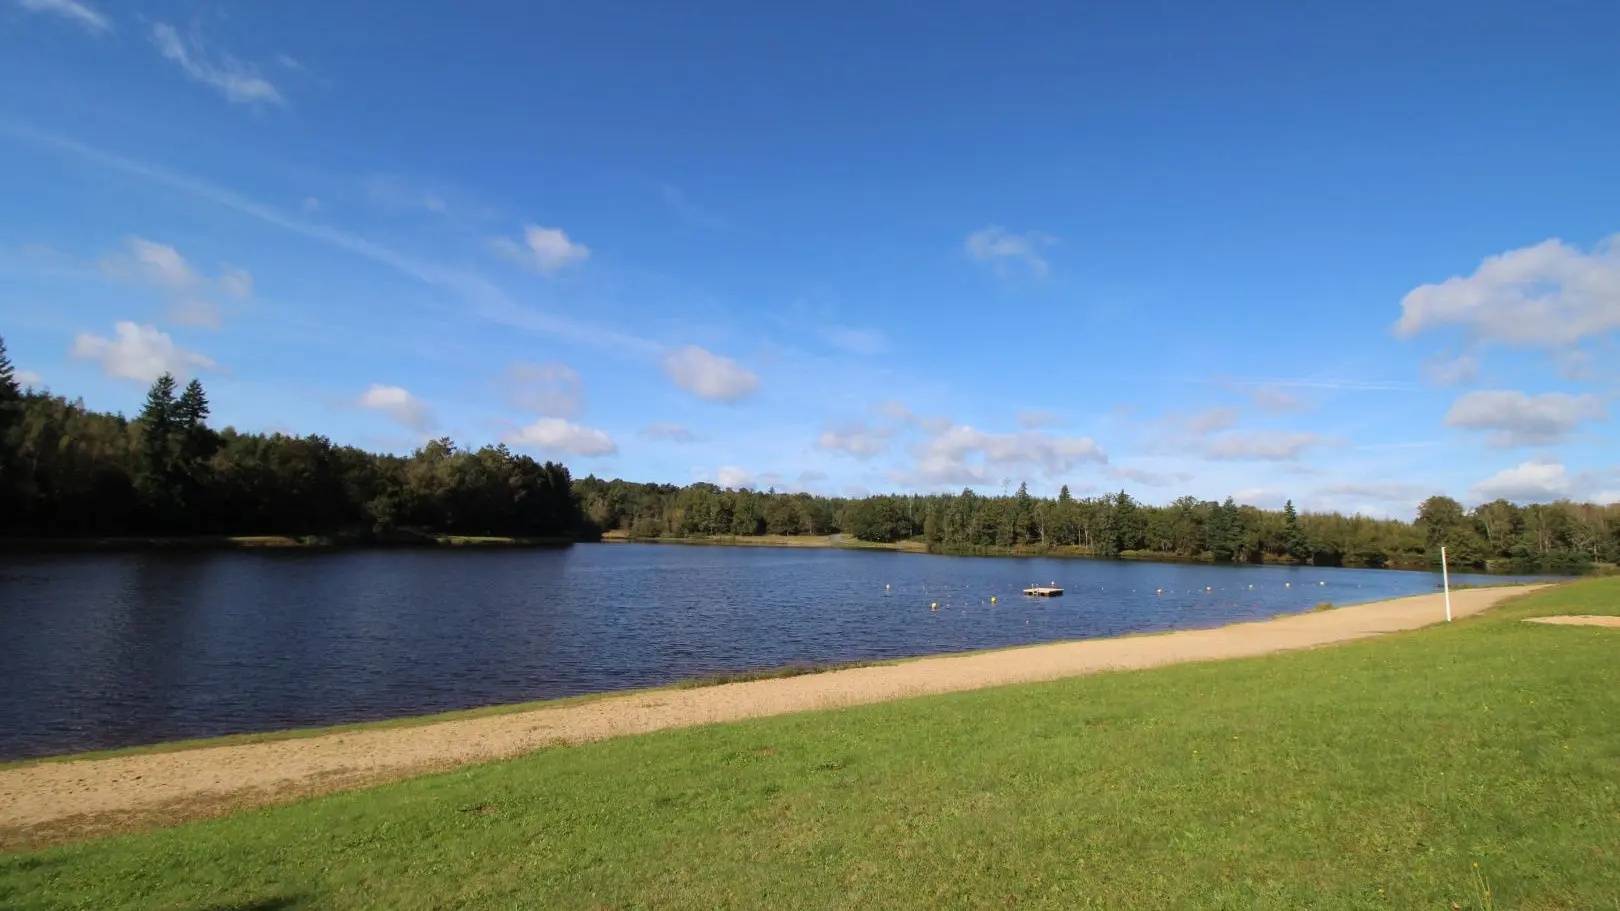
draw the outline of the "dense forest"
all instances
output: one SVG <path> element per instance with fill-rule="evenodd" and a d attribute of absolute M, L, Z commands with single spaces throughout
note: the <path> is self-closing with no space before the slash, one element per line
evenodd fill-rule
<path fill-rule="evenodd" d="M 446 439 L 430 442 L 408 457 L 373 454 L 317 436 L 247 434 L 208 427 L 209 407 L 204 387 L 194 379 L 181 390 L 168 374 L 156 380 L 137 419 L 89 411 L 82 402 L 19 387 L 0 339 L 0 534 L 29 537 L 243 535 L 338 536 L 375 540 L 407 540 L 412 533 L 571 538 L 586 532 L 566 467 L 509 452 L 504 446 L 462 451 Z"/>
<path fill-rule="evenodd" d="M 81 402 L 18 386 L 0 339 L 0 534 L 29 537 L 235 535 L 345 536 L 368 540 L 396 540 L 422 534 L 590 539 L 606 532 L 635 539 L 844 535 L 870 542 L 916 541 L 945 553 L 1034 553 L 1369 566 L 1433 564 L 1444 545 L 1454 565 L 1524 572 L 1578 572 L 1620 561 L 1620 505 L 1603 507 L 1569 502 L 1520 506 L 1498 499 L 1469 510 L 1447 496 L 1430 497 L 1412 522 L 1249 506 L 1184 497 L 1162 506 L 1140 503 L 1124 492 L 1094 497 L 1035 498 L 1022 486 L 1015 495 L 884 495 L 855 499 L 720 488 L 703 482 L 683 487 L 588 478 L 573 482 L 565 466 L 512 453 L 504 445 L 464 451 L 447 439 L 430 441 L 406 457 L 371 453 L 315 436 L 249 434 L 209 428 L 206 391 L 195 379 L 181 390 L 170 375 L 155 381 L 137 418 L 88 411 Z"/>
<path fill-rule="evenodd" d="M 1182 497 L 1162 507 L 1140 503 L 1125 493 L 1074 499 L 1065 486 L 1056 499 L 1032 497 L 1022 485 L 1014 496 L 983 496 L 969 489 L 958 494 L 867 497 L 847 500 L 719 488 L 706 483 L 680 487 L 586 478 L 574 485 L 587 518 L 595 526 L 637 538 L 719 536 L 847 534 L 872 543 L 921 539 L 932 551 L 952 553 L 1066 553 L 1104 557 L 1149 557 L 1241 562 L 1289 562 L 1380 567 L 1389 565 L 1420 566 L 1437 562 L 1441 545 L 1454 565 L 1528 572 L 1582 572 L 1596 564 L 1620 562 L 1620 508 L 1568 503 L 1520 506 L 1499 499 L 1467 511 L 1455 499 L 1435 495 L 1421 505 L 1415 522 L 1315 513 L 1298 514 L 1289 502 L 1281 511 Z"/>

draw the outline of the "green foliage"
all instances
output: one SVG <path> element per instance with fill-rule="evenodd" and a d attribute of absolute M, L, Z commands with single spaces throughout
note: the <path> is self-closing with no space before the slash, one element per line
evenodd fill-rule
<path fill-rule="evenodd" d="M 0 454 L 0 534 L 52 536 L 206 535 L 387 536 L 399 529 L 450 535 L 564 538 L 589 533 L 565 466 L 511 453 L 503 445 L 464 452 L 445 439 L 430 442 L 408 457 L 372 454 L 322 438 L 239 433 L 230 427 L 218 433 L 207 426 L 209 408 L 204 387 L 195 379 L 176 397 L 174 378 L 166 375 L 153 384 L 138 420 L 88 411 L 81 403 L 30 390 L 6 406 L 15 423 Z"/>

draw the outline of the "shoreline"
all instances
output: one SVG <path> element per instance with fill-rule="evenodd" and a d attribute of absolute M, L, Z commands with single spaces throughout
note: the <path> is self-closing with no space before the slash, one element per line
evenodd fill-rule
<path fill-rule="evenodd" d="M 504 536 L 475 536 L 402 532 L 383 536 L 342 533 L 302 535 L 204 535 L 97 537 L 51 537 L 29 538 L 0 535 L 0 554 L 63 555 L 86 553 L 246 551 L 259 552 L 434 548 L 544 548 L 565 547 L 582 542 L 571 538 Z"/>
<path fill-rule="evenodd" d="M 164 750 L 162 744 L 119 755 L 47 757 L 0 769 L 0 850 L 14 850 L 113 832 L 150 828 L 518 756 L 544 748 L 685 727 L 1186 662 L 1252 657 L 1361 639 L 1443 622 L 1442 595 L 1428 594 L 1218 627 L 1034 645 L 703 687 L 623 691 L 545 703 L 469 710 L 471 717 L 403 719 L 231 743 L 205 741 Z M 1453 591 L 1453 613 L 1462 618 L 1547 586 L 1534 584 Z"/>

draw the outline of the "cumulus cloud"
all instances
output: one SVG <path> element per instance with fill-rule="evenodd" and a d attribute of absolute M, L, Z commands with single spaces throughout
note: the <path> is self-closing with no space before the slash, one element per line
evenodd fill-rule
<path fill-rule="evenodd" d="M 888 451 L 889 440 L 895 432 L 893 428 L 869 425 L 859 421 L 852 421 L 823 431 L 816 440 L 817 447 L 826 451 L 843 452 L 864 460 Z"/>
<path fill-rule="evenodd" d="M 44 381 L 42 375 L 33 371 L 19 368 L 14 371 L 13 378 L 18 385 L 23 388 L 39 387 L 43 385 Z"/>
<path fill-rule="evenodd" d="M 560 363 L 538 363 L 518 362 L 507 367 L 496 379 L 496 384 L 503 392 L 507 401 L 512 407 L 541 416 L 570 418 L 576 416 L 582 407 L 583 396 L 581 378 L 572 368 Z"/>
<path fill-rule="evenodd" d="M 386 415 L 401 425 L 422 433 L 428 432 L 434 424 L 429 406 L 402 387 L 389 385 L 373 384 L 358 397 L 357 404 L 362 408 L 379 412 Z"/>
<path fill-rule="evenodd" d="M 1606 420 L 1608 407 L 1597 396 L 1555 393 L 1533 396 L 1517 391 L 1477 391 L 1465 394 L 1456 401 L 1443 419 L 1445 425 L 1462 429 L 1491 431 L 1485 442 L 1490 446 L 1504 448 L 1517 446 L 1554 444 L 1566 439 L 1583 420 Z"/>
<path fill-rule="evenodd" d="M 99 265 L 103 274 L 112 279 L 157 288 L 169 302 L 169 317 L 175 322 L 187 325 L 217 327 L 220 323 L 220 308 L 214 300 L 221 295 L 241 299 L 251 298 L 254 286 L 253 276 L 245 270 L 222 264 L 218 277 L 210 277 L 193 268 L 176 248 L 135 236 L 126 239 L 126 250 L 102 258 Z"/>
<path fill-rule="evenodd" d="M 902 483 L 944 485 L 993 483 L 1001 471 L 1023 468 L 1036 468 L 1049 477 L 1059 476 L 1084 463 L 1107 463 L 1107 453 L 1089 437 L 1059 437 L 1044 432 L 1031 430 L 1005 434 L 984 432 L 967 425 L 952 425 L 914 448 L 916 463 L 909 472 L 895 472 L 892 479 Z"/>
<path fill-rule="evenodd" d="M 1512 468 L 1505 469 L 1474 485 L 1471 489 L 1474 499 L 1481 502 L 1503 499 L 1521 503 L 1553 501 L 1573 497 L 1576 492 L 1576 480 L 1560 462 L 1535 460 L 1524 462 Z"/>
<path fill-rule="evenodd" d="M 703 399 L 731 403 L 739 401 L 752 395 L 758 388 L 758 376 L 729 358 L 714 354 L 693 344 L 667 353 L 662 364 L 666 373 L 681 389 Z"/>
<path fill-rule="evenodd" d="M 281 104 L 285 101 L 278 88 L 247 65 L 226 54 L 214 55 L 206 46 L 199 33 L 194 29 L 189 41 L 182 38 L 173 26 L 160 22 L 152 24 L 150 37 L 162 56 L 178 65 L 189 78 L 218 91 L 233 103 L 264 103 Z"/>
<path fill-rule="evenodd" d="M 723 488 L 734 489 L 750 488 L 754 486 L 754 479 L 751 473 L 742 468 L 734 466 L 723 466 L 718 469 L 716 477 L 718 486 Z"/>
<path fill-rule="evenodd" d="M 520 242 L 504 237 L 494 238 L 490 244 L 496 252 L 541 274 L 550 276 L 572 263 L 585 261 L 590 255 L 590 250 L 586 245 L 571 241 L 563 229 L 531 225 L 526 225 Z"/>
<path fill-rule="evenodd" d="M 1004 272 L 1011 265 L 1021 265 L 1037 276 L 1044 277 L 1048 271 L 1048 265 L 1043 252 L 1056 243 L 1056 238 L 1036 232 L 1014 235 L 1001 226 L 992 225 L 969 234 L 964 243 L 964 250 L 970 259 L 989 264 L 999 272 Z"/>
<path fill-rule="evenodd" d="M 71 21 L 92 32 L 105 32 L 112 29 L 112 23 L 108 17 L 92 6 L 79 0 L 17 0 L 17 5 L 26 10 L 54 15 Z"/>
<path fill-rule="evenodd" d="M 676 443 L 690 443 L 696 441 L 696 436 L 691 430 L 680 424 L 669 422 L 657 422 L 650 425 L 640 431 L 638 435 L 647 440 L 671 442 Z"/>
<path fill-rule="evenodd" d="M 1264 411 L 1275 413 L 1299 412 L 1309 410 L 1310 406 L 1305 400 L 1279 387 L 1270 385 L 1256 387 L 1251 393 L 1251 399 L 1255 406 Z"/>
<path fill-rule="evenodd" d="M 1294 433 L 1266 430 L 1229 432 L 1209 441 L 1204 452 L 1206 458 L 1219 461 L 1247 460 L 1268 461 L 1284 461 L 1295 460 L 1307 449 L 1323 444 L 1326 440 L 1313 433 Z"/>
<path fill-rule="evenodd" d="M 568 454 L 583 457 L 596 457 L 614 454 L 619 450 L 616 443 L 603 431 L 573 423 L 561 418 L 545 417 L 506 435 L 503 440 L 510 445 L 534 448 L 562 454 Z"/>
<path fill-rule="evenodd" d="M 1424 366 L 1424 374 L 1430 383 L 1440 386 L 1468 385 L 1477 379 L 1479 367 L 1478 359 L 1470 355 L 1461 355 L 1454 358 L 1431 359 Z"/>
<path fill-rule="evenodd" d="M 106 376 L 150 383 L 166 372 L 182 378 L 200 371 L 215 371 L 220 368 L 213 360 L 197 352 L 181 348 L 166 334 L 151 326 L 121 320 L 115 324 L 113 338 L 108 338 L 91 333 L 78 333 L 69 351 L 73 357 L 98 362 Z"/>
<path fill-rule="evenodd" d="M 1599 242 L 1589 253 L 1555 239 L 1486 258 L 1470 276 L 1454 276 L 1440 283 L 1421 285 L 1402 299 L 1402 315 L 1395 325 L 1396 334 L 1405 337 L 1443 326 L 1458 326 L 1478 339 L 1514 345 L 1553 348 L 1567 346 L 1620 329 L 1620 234 Z"/>

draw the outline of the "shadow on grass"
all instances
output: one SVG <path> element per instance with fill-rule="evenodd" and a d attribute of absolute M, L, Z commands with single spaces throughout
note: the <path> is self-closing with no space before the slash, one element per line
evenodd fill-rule
<path fill-rule="evenodd" d="M 201 907 L 196 911 L 281 911 L 289 909 L 315 907 L 315 905 L 297 896 L 277 896 L 268 898 L 221 904 L 213 904 Z"/>

